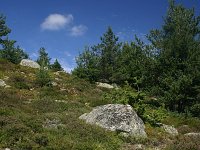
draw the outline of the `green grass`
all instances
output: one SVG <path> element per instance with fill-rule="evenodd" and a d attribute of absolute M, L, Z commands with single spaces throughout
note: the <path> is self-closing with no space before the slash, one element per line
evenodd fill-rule
<path fill-rule="evenodd" d="M 190 140 L 189 144 L 193 146 L 199 142 L 190 138 L 186 139 L 182 137 L 183 134 L 189 132 L 200 132 L 200 119 L 190 118 L 186 119 L 181 116 L 170 115 L 169 117 L 164 120 L 164 123 L 176 125 L 181 134 L 179 137 L 171 137 L 160 129 L 146 125 L 146 131 L 148 135 L 149 139 L 135 139 L 131 137 L 125 138 L 117 133 L 108 131 L 96 126 L 87 124 L 78 118 L 81 114 L 91 111 L 93 107 L 110 103 L 109 99 L 103 99 L 104 94 L 110 92 L 109 90 L 102 88 L 97 88 L 95 84 L 91 84 L 86 81 L 62 72 L 57 75 L 52 72 L 50 74 L 52 80 L 58 84 L 57 86 L 47 87 L 38 87 L 35 82 L 37 70 L 12 64 L 4 60 L 0 60 L 0 78 L 7 76 L 10 78 L 6 80 L 6 84 L 11 85 L 11 88 L 0 88 L 0 149 L 6 147 L 17 150 L 75 150 L 119 150 L 127 144 L 134 145 L 132 144 L 140 143 L 145 145 L 149 148 L 168 143 L 168 139 L 172 140 L 174 144 L 169 144 L 168 149 L 181 149 L 176 147 L 176 144 L 180 145 L 186 140 Z M 49 128 L 45 126 L 49 122 L 57 122 L 56 128 Z M 183 127 L 181 125 L 189 125 Z"/>

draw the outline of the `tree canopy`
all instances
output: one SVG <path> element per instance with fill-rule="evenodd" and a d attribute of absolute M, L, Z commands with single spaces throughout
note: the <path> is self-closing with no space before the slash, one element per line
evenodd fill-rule
<path fill-rule="evenodd" d="M 136 36 L 134 41 L 127 43 L 129 42 L 120 43 L 111 28 L 110 26 L 101 38 L 101 42 L 97 45 L 92 46 L 86 49 L 77 58 L 77 67 L 74 71 L 74 74 L 82 78 L 85 78 L 94 81 L 102 81 L 112 83 L 114 82 L 123 85 L 123 83 L 127 81 L 130 85 L 139 91 L 144 90 L 148 92 L 153 96 L 158 97 L 160 102 L 168 109 L 172 111 L 185 112 L 190 112 L 194 113 L 200 105 L 200 28 L 200 16 L 196 16 L 194 9 L 189 9 L 179 4 L 175 4 L 175 0 L 171 0 L 169 3 L 169 7 L 166 16 L 164 16 L 164 23 L 160 29 L 151 30 L 147 37 L 150 43 L 145 43 Z"/>

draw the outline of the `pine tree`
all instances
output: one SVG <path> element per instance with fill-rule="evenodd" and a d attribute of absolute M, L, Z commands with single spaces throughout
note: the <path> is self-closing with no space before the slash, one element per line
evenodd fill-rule
<path fill-rule="evenodd" d="M 110 82 L 114 82 L 113 75 L 117 68 L 117 57 L 119 53 L 121 45 L 122 44 L 118 42 L 118 36 L 117 38 L 113 32 L 111 27 L 108 27 L 107 31 L 106 32 L 101 38 L 101 43 L 97 45 L 99 46 L 94 47 L 94 51 L 100 56 L 100 61 L 99 65 L 100 75 L 101 80 Z"/>
<path fill-rule="evenodd" d="M 55 71 L 62 71 L 64 69 L 60 66 L 62 65 L 58 62 L 57 58 L 54 63 L 51 65 L 51 69 Z"/>
<path fill-rule="evenodd" d="M 91 48 L 87 47 L 85 47 L 85 51 L 84 49 L 83 53 L 79 54 L 79 55 L 76 59 L 77 66 L 72 73 L 77 76 L 81 78 L 84 78 L 92 82 L 97 81 L 99 78 L 99 71 L 100 73 L 99 66 L 99 56 L 97 56 Z"/>
<path fill-rule="evenodd" d="M 6 18 L 2 15 L 0 15 L 0 44 L 5 44 L 3 43 L 7 41 L 4 40 L 4 37 L 8 35 L 11 31 L 6 25 L 6 21 L 5 20 Z"/>
<path fill-rule="evenodd" d="M 158 83 L 161 89 L 160 93 L 163 97 L 163 100 L 168 108 L 171 110 L 182 112 L 186 111 L 187 109 L 197 101 L 197 88 L 195 91 L 195 87 L 198 87 L 200 83 L 200 51 L 199 47 L 200 41 L 200 27 L 199 29 L 200 17 L 195 17 L 194 9 L 188 9 L 180 5 L 175 5 L 175 1 L 171 0 L 167 14 L 164 20 L 165 21 L 162 29 L 158 30 L 153 30 L 150 32 L 149 39 L 157 50 L 158 66 L 157 71 L 160 75 L 155 82 Z"/>
<path fill-rule="evenodd" d="M 2 50 L 0 52 L 0 58 L 6 59 L 15 64 L 21 63 L 19 62 L 23 59 L 27 59 L 28 58 L 28 54 L 23 51 L 19 46 L 15 47 L 15 45 L 16 41 L 12 40 L 10 40 L 6 39 L 5 41 L 4 39 L 4 44 L 2 46 Z"/>
<path fill-rule="evenodd" d="M 41 49 L 40 47 L 39 54 L 39 59 L 38 57 L 37 61 L 42 68 L 47 68 L 47 70 L 50 66 L 50 62 L 51 58 L 49 58 L 48 54 L 43 46 Z"/>
<path fill-rule="evenodd" d="M 8 34 L 12 31 L 6 26 L 5 17 L 2 15 L 0 15 L 0 47 L 1 45 L 0 54 L 0 58 L 6 59 L 13 63 L 17 64 L 20 63 L 21 60 L 24 59 L 28 58 L 28 54 L 25 53 L 19 46 L 15 47 L 15 45 L 16 41 L 12 40 L 9 40 L 7 36 L 8 36 Z"/>

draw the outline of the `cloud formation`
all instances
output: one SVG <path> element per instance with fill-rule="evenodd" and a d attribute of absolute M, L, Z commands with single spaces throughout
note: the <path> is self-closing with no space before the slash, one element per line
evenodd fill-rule
<path fill-rule="evenodd" d="M 59 30 L 64 28 L 68 25 L 73 22 L 73 16 L 71 14 L 67 15 L 55 14 L 50 14 L 44 21 L 41 25 L 41 28 L 44 30 Z"/>
<path fill-rule="evenodd" d="M 80 26 L 73 26 L 71 29 L 71 34 L 69 35 L 74 36 L 75 36 L 75 37 L 84 35 L 85 33 L 88 29 L 87 27 L 83 25 L 78 25 Z"/>

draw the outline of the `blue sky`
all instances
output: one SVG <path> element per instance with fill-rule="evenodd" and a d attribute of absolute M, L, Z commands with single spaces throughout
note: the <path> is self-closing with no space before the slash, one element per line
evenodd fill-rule
<path fill-rule="evenodd" d="M 3 13 L 7 18 L 7 25 L 13 30 L 9 36 L 10 39 L 16 40 L 18 45 L 22 48 L 30 55 L 31 59 L 36 60 L 38 56 L 38 51 L 40 47 L 45 47 L 53 61 L 57 58 L 65 70 L 69 71 L 75 67 L 75 57 L 85 48 L 83 47 L 96 44 L 100 42 L 100 37 L 106 30 L 108 26 L 112 27 L 115 34 L 119 37 L 120 41 L 128 41 L 133 40 L 134 35 L 136 34 L 143 39 L 144 37 L 151 29 L 160 28 L 163 22 L 163 17 L 166 13 L 168 5 L 168 0 L 3 0 L 0 5 L 0 13 Z M 200 14 L 200 0 L 177 0 L 176 3 L 181 3 L 188 8 L 195 7 L 197 15 Z"/>

